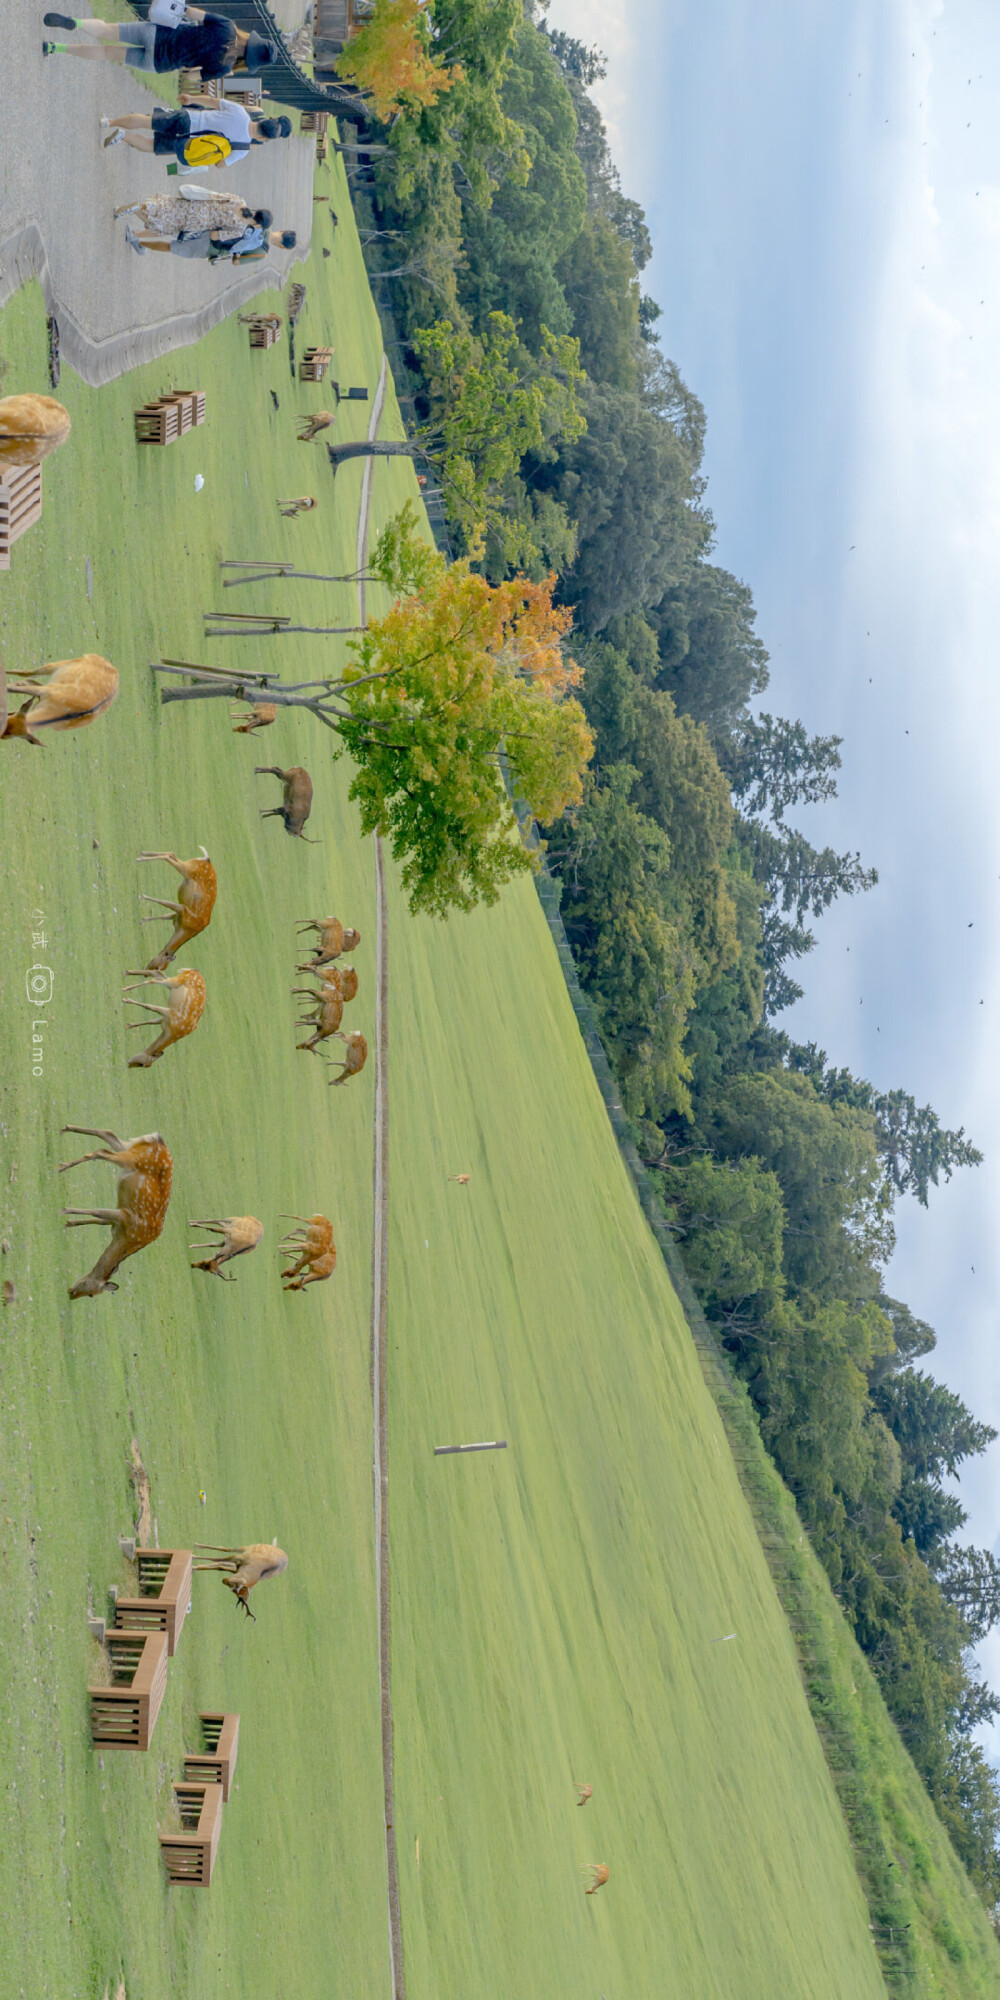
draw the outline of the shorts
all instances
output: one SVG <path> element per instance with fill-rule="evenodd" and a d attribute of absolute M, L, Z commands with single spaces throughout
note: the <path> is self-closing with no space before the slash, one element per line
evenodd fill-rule
<path fill-rule="evenodd" d="M 192 259 L 207 259 L 210 255 L 212 244 L 211 232 L 206 231 L 189 234 L 185 232 L 171 242 L 170 253 L 178 257 Z"/>
<path fill-rule="evenodd" d="M 157 27 L 147 21 L 133 24 L 120 24 L 118 28 L 118 42 L 126 45 L 126 66 L 152 72 L 155 68 L 154 55 Z"/>
<path fill-rule="evenodd" d="M 152 128 L 154 139 L 154 155 L 176 155 L 178 147 L 190 136 L 191 126 L 189 112 L 185 109 L 170 111 L 157 108 L 152 114 Z"/>

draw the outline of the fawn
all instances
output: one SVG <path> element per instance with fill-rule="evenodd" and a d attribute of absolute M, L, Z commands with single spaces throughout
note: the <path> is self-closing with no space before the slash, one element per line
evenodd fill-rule
<path fill-rule="evenodd" d="M 209 1256 L 193 1264 L 190 1268 L 219 1276 L 224 1281 L 234 1281 L 232 1274 L 228 1278 L 220 1268 L 222 1264 L 255 1248 L 263 1235 L 263 1225 L 252 1215 L 216 1220 L 192 1221 L 188 1226 L 220 1233 L 223 1242 L 213 1248 Z M 203 1243 L 189 1244 L 189 1250 L 203 1250 L 210 1247 Z"/>

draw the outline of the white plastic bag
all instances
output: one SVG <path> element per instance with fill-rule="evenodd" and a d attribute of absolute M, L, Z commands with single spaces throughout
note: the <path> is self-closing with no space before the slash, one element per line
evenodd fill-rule
<path fill-rule="evenodd" d="M 151 24 L 168 28 L 176 28 L 183 20 L 186 13 L 186 0 L 151 0 L 148 12 L 148 19 Z"/>

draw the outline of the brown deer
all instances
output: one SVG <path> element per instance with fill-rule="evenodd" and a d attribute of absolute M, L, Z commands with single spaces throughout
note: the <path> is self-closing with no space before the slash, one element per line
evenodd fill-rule
<path fill-rule="evenodd" d="M 287 771 L 278 767 L 255 767 L 255 773 L 276 775 L 284 785 L 282 806 L 261 810 L 260 817 L 277 816 L 282 818 L 286 831 L 293 836 L 305 839 L 302 829 L 311 812 L 313 788 L 308 772 L 302 767 L 290 767 Z"/>
<path fill-rule="evenodd" d="M 593 1787 L 588 1783 L 582 1784 L 574 1780 L 578 1806 L 584 1806 L 592 1796 L 593 1792 Z"/>
<path fill-rule="evenodd" d="M 7 466 L 20 467 L 38 462 L 67 440 L 71 429 L 69 414 L 64 406 L 49 396 L 28 392 L 0 398 L 0 460 Z"/>
<path fill-rule="evenodd" d="M 256 1621 L 247 1601 L 249 1592 L 261 1581 L 284 1572 L 288 1566 L 288 1557 L 275 1543 L 269 1544 L 255 1544 L 240 1548 L 222 1548 L 215 1545 L 192 1545 L 206 1552 L 208 1559 L 194 1564 L 196 1570 L 212 1570 L 223 1573 L 223 1582 L 234 1594 L 251 1620 Z"/>
<path fill-rule="evenodd" d="M 305 920 L 295 925 L 298 932 L 313 930 L 318 933 L 318 941 L 315 947 L 313 963 L 317 965 L 324 964 L 342 955 L 344 951 L 354 950 L 361 941 L 361 933 L 355 929 L 346 928 L 336 916 L 322 919 Z"/>
<path fill-rule="evenodd" d="M 330 964 L 320 966 L 313 960 L 296 965 L 296 971 L 312 975 L 319 979 L 322 985 L 335 987 L 339 992 L 345 1005 L 356 998 L 359 986 L 358 975 L 354 966 L 336 967 Z"/>
<path fill-rule="evenodd" d="M 283 1219 L 300 1221 L 302 1228 L 286 1234 L 278 1248 L 282 1254 L 289 1254 L 295 1259 L 288 1269 L 281 1271 L 281 1278 L 296 1281 L 286 1285 L 285 1289 L 302 1289 L 305 1283 L 318 1281 L 331 1275 L 336 1263 L 336 1252 L 331 1221 L 323 1215 L 317 1214 L 309 1218 L 289 1216 Z"/>
<path fill-rule="evenodd" d="M 111 706 L 118 694 L 119 676 L 113 665 L 101 656 L 88 653 L 78 658 L 50 663 L 32 672 L 9 670 L 10 695 L 27 696 L 17 714 L 7 713 L 0 725 L 0 736 L 10 739 L 19 737 L 38 747 L 44 739 L 36 732 L 41 729 L 64 730 L 87 726 Z M 40 677 L 48 677 L 46 685 L 40 685 Z"/>
<path fill-rule="evenodd" d="M 301 426 L 298 436 L 300 442 L 311 442 L 322 431 L 334 424 L 336 420 L 336 412 L 321 410 L 310 415 L 302 415 L 297 420 Z"/>
<path fill-rule="evenodd" d="M 279 510 L 285 518 L 296 518 L 299 513 L 315 509 L 319 503 L 315 497 L 308 495 L 303 495 L 290 500 L 278 501 Z"/>
<path fill-rule="evenodd" d="M 167 1006 L 127 998 L 134 988 L 123 988 L 126 1005 L 141 1007 L 162 1019 L 163 1025 L 157 1038 L 148 1049 L 131 1059 L 128 1066 L 147 1068 L 172 1045 L 192 1033 L 200 1021 L 205 1007 L 206 989 L 202 975 L 194 969 L 184 969 L 170 978 L 162 972 L 129 972 L 138 984 L 151 983 L 170 990 Z M 148 1028 L 152 1024 L 137 1020 L 127 1023 L 130 1029 Z"/>
<path fill-rule="evenodd" d="M 296 1021 L 296 1025 L 314 1025 L 314 1033 L 305 1043 L 296 1045 L 297 1049 L 305 1049 L 315 1053 L 318 1044 L 339 1032 L 344 1003 L 339 984 L 324 983 L 318 993 L 310 989 L 291 989 L 293 994 L 311 998 L 315 1003 L 314 1010 Z"/>
<path fill-rule="evenodd" d="M 67 1228 L 95 1223 L 111 1224 L 112 1239 L 89 1273 L 69 1289 L 70 1299 L 117 1291 L 111 1277 L 121 1262 L 157 1239 L 161 1233 L 170 1196 L 172 1177 L 172 1157 L 160 1133 L 151 1133 L 123 1143 L 112 1131 L 68 1126 L 61 1130 L 100 1138 L 105 1145 L 59 1167 L 61 1173 L 89 1160 L 103 1160 L 124 1169 L 118 1184 L 118 1207 L 101 1209 L 63 1209 Z"/>
<path fill-rule="evenodd" d="M 592 1879 L 590 1885 L 585 1891 L 588 1896 L 593 1894 L 609 1880 L 610 1870 L 606 1864 L 589 1863 L 585 1865 L 588 1870 L 592 1872 Z"/>
<path fill-rule="evenodd" d="M 181 948 L 207 927 L 211 919 L 217 895 L 217 876 L 206 850 L 202 848 L 199 856 L 184 862 L 171 852 L 143 852 L 137 857 L 139 861 L 163 860 L 177 870 L 183 878 L 177 902 L 143 895 L 139 898 L 160 905 L 176 919 L 176 926 L 173 934 L 161 951 L 148 963 L 147 971 L 163 971 Z M 160 916 L 143 917 L 143 922 L 164 921 Z"/>
<path fill-rule="evenodd" d="M 273 724 L 277 716 L 277 707 L 275 703 L 263 702 L 253 706 L 246 713 L 235 709 L 230 709 L 233 733 L 251 734 L 260 729 Z"/>
<path fill-rule="evenodd" d="M 220 1233 L 222 1241 L 218 1246 L 212 1246 L 212 1255 L 193 1264 L 190 1268 L 219 1276 L 224 1281 L 234 1281 L 233 1274 L 228 1277 L 220 1268 L 223 1263 L 255 1249 L 263 1234 L 263 1226 L 258 1219 L 248 1215 L 224 1219 L 193 1221 L 188 1226 Z M 189 1250 L 198 1250 L 210 1247 L 203 1243 L 189 1244 Z"/>
<path fill-rule="evenodd" d="M 354 1030 L 345 1035 L 338 1031 L 339 1037 L 344 1043 L 347 1051 L 340 1075 L 331 1081 L 330 1087 L 337 1087 L 344 1084 L 350 1077 L 359 1073 L 363 1068 L 367 1058 L 368 1049 L 366 1039 L 360 1031 Z"/>

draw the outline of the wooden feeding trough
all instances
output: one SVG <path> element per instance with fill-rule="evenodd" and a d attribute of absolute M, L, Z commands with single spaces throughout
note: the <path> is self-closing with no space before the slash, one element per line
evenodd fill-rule
<path fill-rule="evenodd" d="M 223 1788 L 221 1784 L 185 1781 L 172 1786 L 183 1829 L 180 1833 L 158 1834 L 170 1883 L 208 1887 L 211 1879 L 222 1826 Z"/>
<path fill-rule="evenodd" d="M 166 445 L 205 421 L 206 397 L 203 392 L 189 391 L 172 391 L 135 412 L 135 431 L 137 442 Z"/>
<path fill-rule="evenodd" d="M 192 1585 L 192 1552 L 184 1550 L 138 1549 L 135 1557 L 139 1583 L 139 1595 L 135 1597 L 118 1596 L 115 1606 L 114 1630 L 157 1631 L 166 1634 L 168 1655 L 174 1655 L 190 1605 Z"/>
<path fill-rule="evenodd" d="M 168 1652 L 166 1635 L 162 1632 L 110 1632 L 104 1642 L 113 1678 L 107 1686 L 89 1686 L 92 1738 L 95 1743 L 118 1744 L 141 1752 L 148 1749 L 165 1690 Z"/>
<path fill-rule="evenodd" d="M 238 1753 L 239 1715 L 235 1713 L 202 1712 L 199 1717 L 202 1729 L 203 1753 L 185 1754 L 184 1765 L 184 1780 L 217 1784 L 221 1785 L 224 1802 L 228 1802 Z"/>
<path fill-rule="evenodd" d="M 323 382 L 333 357 L 333 347 L 308 347 L 300 364 L 300 379 L 318 382 Z"/>
<path fill-rule="evenodd" d="M 8 570 L 10 566 L 10 548 L 42 515 L 42 481 L 41 464 L 7 468 L 0 476 L 0 570 Z"/>
<path fill-rule="evenodd" d="M 277 343 L 281 333 L 282 321 L 280 315 L 254 315 L 245 320 L 249 327 L 249 344 L 252 349 L 268 349 Z"/>

